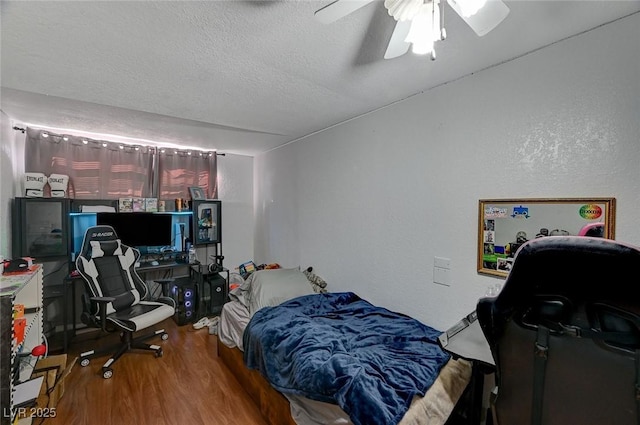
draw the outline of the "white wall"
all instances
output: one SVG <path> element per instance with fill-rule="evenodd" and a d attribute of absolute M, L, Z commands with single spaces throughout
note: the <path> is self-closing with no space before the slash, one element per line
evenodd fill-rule
<path fill-rule="evenodd" d="M 254 246 L 253 241 L 254 224 L 253 209 L 253 157 L 227 154 L 218 158 L 218 196 L 222 203 L 222 253 L 225 257 L 223 263 L 225 267 L 232 271 L 242 263 L 253 259 Z"/>
<path fill-rule="evenodd" d="M 13 185 L 0 185 L 0 229 L 6 229 L 0 232 L 0 255 L 4 258 L 10 258 L 10 252 L 9 250 L 11 241 L 10 236 L 11 223 L 10 220 L 10 195 L 7 191 L 12 190 Z M 3 182 L 11 181 L 11 167 L 10 158 L 11 148 L 9 140 L 12 135 L 11 125 L 9 117 L 0 110 L 0 177 Z"/>
<path fill-rule="evenodd" d="M 12 258 L 11 245 L 11 220 L 12 216 L 11 211 L 12 199 L 17 195 L 14 191 L 18 189 L 14 183 L 16 179 L 17 172 L 16 147 L 18 139 L 24 139 L 24 134 L 13 130 L 14 123 L 4 112 L 0 110 L 0 177 L 2 184 L 0 184 L 0 254 L 6 259 Z"/>
<path fill-rule="evenodd" d="M 255 158 L 256 261 L 281 263 L 285 267 L 313 265 L 333 290 L 352 290 L 376 304 L 406 313 L 443 330 L 471 311 L 488 287 L 503 280 L 476 274 L 478 202 L 479 198 L 563 197 L 617 197 L 616 238 L 640 245 L 640 227 L 638 223 L 640 162 L 640 18 L 636 15 L 430 91 L 403 102 Z M 451 287 L 433 283 L 433 257 L 451 258 Z"/>

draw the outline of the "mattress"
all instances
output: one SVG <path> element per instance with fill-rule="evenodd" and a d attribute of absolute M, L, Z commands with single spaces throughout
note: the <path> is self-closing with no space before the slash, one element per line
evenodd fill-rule
<path fill-rule="evenodd" d="M 410 408 L 401 421 L 399 425 L 444 425 L 469 382 L 471 377 L 471 364 L 467 361 L 450 359 L 442 369 L 437 379 L 423 397 L 415 397 Z M 347 414 L 337 405 L 308 399 L 304 397 L 289 395 L 284 395 L 290 401 L 291 415 L 297 425 L 348 425 L 352 424 Z M 224 305 L 221 313 L 218 331 L 220 341 L 228 347 L 243 350 L 243 333 L 250 319 L 250 314 L 248 310 L 241 302 L 231 301 Z"/>

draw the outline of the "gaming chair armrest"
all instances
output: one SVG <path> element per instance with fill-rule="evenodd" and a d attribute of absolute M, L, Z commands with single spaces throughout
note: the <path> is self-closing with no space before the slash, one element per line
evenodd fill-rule
<path fill-rule="evenodd" d="M 165 296 L 160 296 L 162 297 L 159 297 L 154 301 L 159 302 L 168 305 L 174 309 L 175 311 L 176 307 L 176 302 L 173 298 Z"/>
<path fill-rule="evenodd" d="M 115 297 L 91 297 L 90 300 L 99 304 L 99 308 L 98 311 L 105 311 L 106 309 L 106 305 L 107 303 L 115 301 Z M 101 329 L 106 332 L 106 315 L 101 313 L 100 317 L 100 321 Z M 94 322 L 96 322 L 95 319 L 95 315 L 94 318 Z"/>
<path fill-rule="evenodd" d="M 479 323 L 485 337 L 490 347 L 494 347 L 496 339 L 494 332 L 495 327 L 493 311 L 494 312 L 496 297 L 485 297 L 479 299 L 476 307 L 476 311 Z"/>

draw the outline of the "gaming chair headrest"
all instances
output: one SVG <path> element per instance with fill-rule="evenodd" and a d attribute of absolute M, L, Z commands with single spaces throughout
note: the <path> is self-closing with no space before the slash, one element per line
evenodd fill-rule
<path fill-rule="evenodd" d="M 91 241 L 114 241 L 118 239 L 118 237 L 115 231 L 112 226 L 104 225 L 99 225 L 97 226 L 93 226 L 87 229 L 84 237 L 82 247 L 80 252 L 80 256 L 87 258 L 91 257 L 92 250 Z"/>
<path fill-rule="evenodd" d="M 602 329 L 612 328 L 617 331 L 623 328 L 622 321 L 599 306 L 604 305 L 608 308 L 640 313 L 640 304 L 636 295 L 635 277 L 640 260 L 640 247 L 605 238 L 576 236 L 548 236 L 529 241 L 520 247 L 503 287 L 497 297 L 485 297 L 478 300 L 477 315 L 484 334 L 492 347 L 496 344 L 508 323 L 514 319 L 523 323 L 536 323 L 541 319 L 564 323 L 572 320 L 571 316 L 583 311 L 592 316 L 602 316 L 598 320 Z"/>
<path fill-rule="evenodd" d="M 634 298 L 635 285 L 630 284 L 630 276 L 636 275 L 640 259 L 640 248 L 627 244 L 604 238 L 573 236 L 551 236 L 531 240 L 521 246 L 514 260 L 512 268 L 496 301 L 498 306 L 517 305 L 535 294 L 552 293 L 576 296 L 585 299 L 600 298 L 606 293 L 609 297 L 620 299 L 630 296 Z"/>

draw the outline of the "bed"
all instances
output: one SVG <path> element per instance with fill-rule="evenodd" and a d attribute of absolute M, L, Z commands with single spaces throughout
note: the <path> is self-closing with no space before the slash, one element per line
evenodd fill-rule
<path fill-rule="evenodd" d="M 297 269 L 278 269 L 254 272 L 241 286 L 230 293 L 231 300 L 223 306 L 218 327 L 218 354 L 251 396 L 270 425 L 361 425 L 366 424 L 445 425 L 471 378 L 471 365 L 463 360 L 454 360 L 441 350 L 437 342 L 438 331 L 408 317 L 373 305 L 351 292 L 332 293 L 318 284 L 321 279 Z M 351 353 L 344 346 L 355 338 L 361 338 L 361 347 L 367 347 L 364 353 Z M 358 335 L 346 337 L 340 334 L 353 327 Z M 364 359 L 366 364 L 353 364 L 353 358 Z M 319 381 L 329 383 L 331 388 L 319 387 Z M 413 364 L 422 369 L 412 370 Z M 342 371 L 357 370 L 354 374 Z M 321 348 L 332 345 L 331 350 Z"/>

